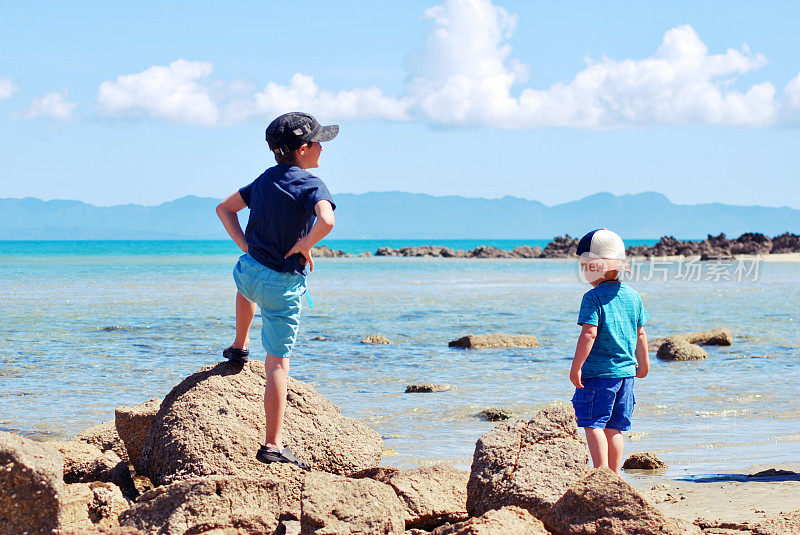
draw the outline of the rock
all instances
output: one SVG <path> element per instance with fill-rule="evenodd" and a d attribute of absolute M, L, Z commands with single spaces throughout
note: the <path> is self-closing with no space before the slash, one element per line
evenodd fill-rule
<path fill-rule="evenodd" d="M 404 506 L 405 512 L 405 529 L 421 529 L 430 530 L 447 522 L 458 522 L 467 519 L 466 501 L 469 473 L 460 471 L 446 465 L 436 465 L 408 470 L 387 472 L 373 478 L 392 487 Z"/>
<path fill-rule="evenodd" d="M 748 254 L 752 255 L 759 254 L 768 254 L 772 249 L 772 240 L 766 235 L 759 233 L 753 233 L 747 232 L 736 239 L 731 241 L 731 254 Z"/>
<path fill-rule="evenodd" d="M 383 335 L 371 335 L 362 339 L 361 342 L 363 344 L 373 344 L 377 345 L 382 344 L 392 344 L 392 341 Z"/>
<path fill-rule="evenodd" d="M 389 247 L 379 247 L 375 253 L 375 256 L 400 256 L 399 251 Z"/>
<path fill-rule="evenodd" d="M 442 526 L 434 530 L 430 535 L 549 535 L 544 524 L 525 509 L 514 506 L 509 506 L 487 512 L 480 516 L 455 524 Z"/>
<path fill-rule="evenodd" d="M 513 249 L 512 253 L 515 257 L 520 258 L 538 258 L 542 256 L 542 248 L 537 246 L 533 247 L 526 245 L 522 245 L 524 246 L 519 246 Z"/>
<path fill-rule="evenodd" d="M 125 406 L 117 408 L 115 412 L 115 427 L 126 448 L 129 460 L 137 472 L 143 472 L 140 462 L 142 450 L 152 423 L 162 403 L 159 399 L 155 398 L 134 406 Z"/>
<path fill-rule="evenodd" d="M 373 467 L 367 469 L 361 470 L 350 475 L 349 477 L 356 479 L 368 478 L 383 481 L 384 478 L 400 471 L 398 468 L 386 467 Z"/>
<path fill-rule="evenodd" d="M 97 482 L 90 483 L 78 483 L 66 485 L 65 491 L 62 499 L 62 529 L 67 530 L 81 531 L 97 529 L 111 529 L 120 527 L 118 516 L 129 508 L 128 503 L 117 486 L 111 483 Z"/>
<path fill-rule="evenodd" d="M 181 382 L 166 396 L 154 421 L 144 447 L 141 462 L 153 483 L 160 485 L 192 477 L 216 475 L 236 475 L 242 477 L 258 477 L 264 473 L 265 465 L 255 459 L 255 453 L 265 434 L 263 395 L 265 385 L 263 362 L 252 360 L 242 367 L 226 362 L 204 367 Z M 377 465 L 380 461 L 383 445 L 379 434 L 355 419 L 344 417 L 336 407 L 309 385 L 290 377 L 284 426 L 284 439 L 298 458 L 304 460 L 314 469 L 346 474 Z"/>
<path fill-rule="evenodd" d="M 476 414 L 476 417 L 483 419 L 487 421 L 503 421 L 511 419 L 513 416 L 513 412 L 508 409 L 504 409 L 490 408 L 482 411 Z"/>
<path fill-rule="evenodd" d="M 91 427 L 81 432 L 69 440 L 83 442 L 93 445 L 102 451 L 113 450 L 123 461 L 129 461 L 124 443 L 117 433 L 115 421 L 111 420 Z"/>
<path fill-rule="evenodd" d="M 134 506 L 120 516 L 120 523 L 125 526 L 133 526 L 146 532 L 166 535 L 190 533 L 199 533 L 213 529 L 240 528 L 249 533 L 272 534 L 278 528 L 279 520 L 300 520 L 300 492 L 307 473 L 291 464 L 268 464 L 260 477 L 216 476 L 188 479 L 156 488 L 142 495 Z"/>
<path fill-rule="evenodd" d="M 690 344 L 710 345 L 731 346 L 733 339 L 730 330 L 726 328 L 715 328 L 717 329 L 687 333 L 681 336 L 687 340 Z"/>
<path fill-rule="evenodd" d="M 577 246 L 580 240 L 571 237 L 567 234 L 562 237 L 556 237 L 549 243 L 546 246 L 542 252 L 541 257 L 544 258 L 563 258 L 576 257 Z"/>
<path fill-rule="evenodd" d="M 50 535 L 59 528 L 59 501 L 64 492 L 63 473 L 63 462 L 58 451 L 44 443 L 39 443 L 15 434 L 0 431 L 0 533 L 7 535 L 25 534 L 34 535 Z"/>
<path fill-rule="evenodd" d="M 469 252 L 468 255 L 471 258 L 514 258 L 515 256 L 512 252 L 489 246 L 482 245 Z"/>
<path fill-rule="evenodd" d="M 372 253 L 370 251 L 366 251 L 357 255 L 358 257 L 363 258 L 368 258 L 372 257 Z"/>
<path fill-rule="evenodd" d="M 539 411 L 528 421 L 520 420 L 513 423 L 500 424 L 478 440 L 474 454 L 468 488 L 467 508 L 470 516 L 478 516 L 489 510 L 511 505 L 523 507 L 539 518 L 574 483 L 588 473 L 588 455 L 585 443 L 579 434 L 573 409 L 563 406 L 555 406 Z"/>
<path fill-rule="evenodd" d="M 333 250 L 328 247 L 323 245 L 324 246 L 312 247 L 310 251 L 312 257 L 330 258 L 333 257 L 344 257 L 351 256 L 346 253 L 342 251 L 337 250 Z"/>
<path fill-rule="evenodd" d="M 411 384 L 406 387 L 405 393 L 427 393 L 440 392 L 444 391 L 451 390 L 451 386 L 446 384 Z"/>
<path fill-rule="evenodd" d="M 672 338 L 668 338 L 659 348 L 656 355 L 658 359 L 673 361 L 686 361 L 707 359 L 708 355 L 706 351 L 698 345 L 689 343 L 687 340 L 681 337 L 676 337 Z"/>
<path fill-rule="evenodd" d="M 319 335 L 310 339 L 310 341 L 327 341 L 327 338 L 323 336 Z"/>
<path fill-rule="evenodd" d="M 535 336 L 527 335 L 511 335 L 499 334 L 477 335 L 468 335 L 449 342 L 449 347 L 473 348 L 475 349 L 484 348 L 509 347 L 518 347 L 529 348 L 538 346 L 538 342 Z"/>
<path fill-rule="evenodd" d="M 621 468 L 626 469 L 653 470 L 666 468 L 668 465 L 658 458 L 654 453 L 648 452 L 636 452 L 628 457 Z"/>
<path fill-rule="evenodd" d="M 127 498 L 134 499 L 139 495 L 127 464 L 121 460 L 118 455 L 111 450 L 102 452 L 96 447 L 90 444 L 74 441 L 59 442 L 54 441 L 47 443 L 62 454 L 64 470 L 63 476 L 64 482 L 68 484 L 79 483 L 106 482 L 115 484 Z"/>
<path fill-rule="evenodd" d="M 683 532 L 674 521 L 666 517 L 642 497 L 628 484 L 608 468 L 602 467 L 596 469 L 569 489 L 542 518 L 548 529 L 560 534 L 587 533 L 654 535 L 682 535 Z"/>
<path fill-rule="evenodd" d="M 301 531 L 303 535 L 374 534 L 394 534 L 398 535 L 404 531 L 404 513 L 402 504 L 390 486 L 371 479 L 355 479 L 318 472 L 311 472 L 307 476 L 303 485 L 301 496 Z"/>
<path fill-rule="evenodd" d="M 772 239 L 772 248 L 770 252 L 774 254 L 779 253 L 793 253 L 800 252 L 800 235 L 792 234 L 787 232 Z"/>

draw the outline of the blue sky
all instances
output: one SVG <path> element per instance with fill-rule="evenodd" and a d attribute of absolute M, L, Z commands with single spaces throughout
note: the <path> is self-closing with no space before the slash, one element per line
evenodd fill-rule
<path fill-rule="evenodd" d="M 0 196 L 76 199 L 100 205 L 129 203 L 156 204 L 189 194 L 222 197 L 256 177 L 272 160 L 262 136 L 265 126 L 277 113 L 308 109 L 324 123 L 340 123 L 341 135 L 326 146 L 318 173 L 334 192 L 401 191 L 488 197 L 514 195 L 554 205 L 605 190 L 616 194 L 659 191 L 678 203 L 719 202 L 800 208 L 800 31 L 800 7 L 792 2 L 552 2 L 465 0 L 410 2 L 142 2 L 2 3 L 0 15 Z"/>

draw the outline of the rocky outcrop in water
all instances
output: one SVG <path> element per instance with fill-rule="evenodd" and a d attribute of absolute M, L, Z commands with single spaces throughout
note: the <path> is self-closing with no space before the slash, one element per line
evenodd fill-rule
<path fill-rule="evenodd" d="M 412 384 L 407 386 L 404 393 L 430 393 L 441 392 L 451 390 L 451 386 L 446 384 L 436 384 L 429 383 L 425 384 Z"/>
<path fill-rule="evenodd" d="M 334 250 L 326 246 L 322 245 L 323 246 L 312 247 L 310 250 L 312 257 L 329 258 L 348 257 L 353 256 L 339 250 Z"/>
<path fill-rule="evenodd" d="M 362 344 L 379 345 L 385 344 L 386 345 L 392 344 L 392 340 L 391 342 L 386 336 L 378 334 L 380 335 L 371 335 L 364 338 L 360 341 Z"/>
<path fill-rule="evenodd" d="M 680 361 L 703 360 L 709 358 L 707 353 L 701 346 L 691 343 L 682 337 L 668 338 L 658 349 L 656 356 L 658 359 L 670 361 Z"/>
<path fill-rule="evenodd" d="M 541 258 L 565 258 L 576 257 L 577 246 L 580 240 L 571 237 L 568 233 L 563 236 L 561 237 L 555 237 L 551 242 L 547 244 L 542 253 Z"/>
<path fill-rule="evenodd" d="M 632 246 L 627 249 L 627 255 L 634 256 L 653 257 L 682 255 L 686 257 L 699 256 L 703 259 L 730 259 L 732 255 L 747 254 L 751 255 L 777 253 L 793 253 L 800 252 L 800 236 L 787 233 L 772 239 L 763 234 L 748 232 L 733 240 L 729 240 L 723 232 L 716 236 L 708 235 L 706 239 L 697 241 L 679 240 L 671 236 L 663 237 L 654 246 Z"/>
<path fill-rule="evenodd" d="M 667 467 L 667 464 L 660 459 L 652 452 L 636 452 L 628 457 L 623 464 L 622 468 L 625 469 L 652 470 L 662 469 Z"/>
<path fill-rule="evenodd" d="M 538 341 L 536 337 L 531 335 L 512 335 L 497 333 L 485 335 L 467 335 L 447 343 L 449 347 L 457 347 L 471 349 L 513 347 L 531 348 L 538 346 Z"/>

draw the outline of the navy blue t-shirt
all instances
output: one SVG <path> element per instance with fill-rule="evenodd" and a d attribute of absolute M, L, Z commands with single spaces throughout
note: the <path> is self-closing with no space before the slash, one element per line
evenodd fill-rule
<path fill-rule="evenodd" d="M 239 190 L 241 197 L 250 209 L 250 213 L 245 235 L 249 248 L 248 253 L 260 263 L 278 272 L 305 273 L 304 268 L 303 256 L 298 253 L 289 258 L 283 257 L 300 238 L 308 234 L 316 219 L 314 208 L 319 201 L 328 200 L 335 209 L 331 194 L 321 179 L 296 166 L 285 164 L 279 164 L 268 169 L 253 182 Z"/>

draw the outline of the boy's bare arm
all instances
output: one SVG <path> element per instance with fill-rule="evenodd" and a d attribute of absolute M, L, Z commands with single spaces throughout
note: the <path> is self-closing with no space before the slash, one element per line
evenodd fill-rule
<path fill-rule="evenodd" d="M 248 253 L 248 246 L 238 218 L 237 213 L 247 206 L 238 191 L 221 202 L 216 208 L 216 212 L 227 232 L 234 241 L 244 253 Z"/>
<path fill-rule="evenodd" d="M 582 330 L 578 340 L 570 372 L 570 381 L 578 388 L 583 388 L 581 373 L 581 367 L 586 360 L 593 346 L 597 333 L 597 326 L 585 322 L 582 326 Z"/>
<path fill-rule="evenodd" d="M 649 366 L 648 343 L 647 336 L 644 327 L 640 326 L 637 331 L 637 343 L 635 353 L 637 361 L 637 365 L 636 378 L 644 378 L 649 372 Z"/>
<path fill-rule="evenodd" d="M 300 252 L 309 264 L 309 269 L 313 271 L 314 264 L 310 249 L 326 236 L 333 228 L 335 223 L 335 219 L 333 207 L 329 201 L 325 200 L 321 200 L 315 206 L 315 211 L 317 219 L 309 233 L 296 242 L 296 244 L 285 254 L 286 258 Z"/>

